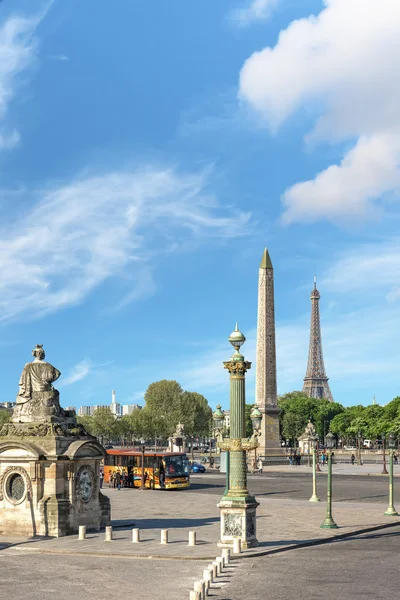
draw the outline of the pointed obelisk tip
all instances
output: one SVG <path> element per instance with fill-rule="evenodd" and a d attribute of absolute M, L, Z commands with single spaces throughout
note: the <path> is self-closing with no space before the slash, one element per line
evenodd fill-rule
<path fill-rule="evenodd" d="M 265 247 L 264 251 L 260 265 L 260 269 L 273 269 L 273 268 L 270 256 L 268 251 L 266 247 Z"/>
<path fill-rule="evenodd" d="M 238 322 L 236 321 L 235 331 L 239 331 L 238 326 Z"/>

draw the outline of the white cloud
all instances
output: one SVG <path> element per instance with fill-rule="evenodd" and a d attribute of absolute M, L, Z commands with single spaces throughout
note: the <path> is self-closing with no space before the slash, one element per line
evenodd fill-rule
<path fill-rule="evenodd" d="M 127 302 L 154 291 L 151 260 L 160 253 L 177 251 L 182 247 L 207 240 L 232 238 L 248 233 L 250 214 L 221 206 L 208 189 L 209 172 L 179 175 L 175 170 L 150 168 L 129 172 L 115 172 L 100 176 L 83 177 L 65 185 L 37 194 L 40 198 L 31 210 L 19 210 L 15 222 L 0 224 L 0 314 L 3 321 L 24 313 L 36 316 L 80 302 L 92 290 L 108 278 L 115 277 L 126 279 L 130 286 Z"/>
<path fill-rule="evenodd" d="M 14 17 L 9 18 L 0 28 L 0 124 L 4 121 L 10 102 L 16 93 L 17 85 L 19 81 L 19 75 L 34 63 L 36 57 L 37 43 L 34 36 L 34 32 L 37 25 L 44 13 L 39 17 L 32 18 Z M 0 131 L 0 148 L 9 148 L 15 146 L 19 140 L 19 135 L 17 131 L 13 131 L 10 135 Z"/>
<path fill-rule="evenodd" d="M 266 48 L 253 54 L 245 63 L 240 74 L 240 97 L 255 108 L 274 132 L 301 107 L 315 115 L 315 125 L 306 141 L 356 141 L 339 165 L 333 165 L 318 174 L 314 180 L 296 184 L 284 193 L 283 202 L 285 208 L 284 221 L 288 223 L 301 220 L 329 219 L 336 222 L 346 218 L 360 218 L 373 213 L 376 200 L 386 193 L 398 192 L 400 180 L 400 114 L 397 108 L 400 102 L 400 79 L 396 76 L 400 69 L 400 3 L 396 0 L 351 0 L 325 0 L 325 7 L 317 17 L 313 16 L 294 21 L 281 33 L 275 48 Z"/>
<path fill-rule="evenodd" d="M 344 289 L 347 295 L 358 295 L 358 304 L 363 299 L 368 298 L 369 303 L 373 297 L 384 300 L 393 301 L 400 295 L 400 238 L 394 238 L 381 242 L 377 241 L 373 243 L 360 245 L 340 254 L 332 266 L 328 268 L 322 280 L 321 285 L 326 291 L 336 293 L 340 297 Z"/>
<path fill-rule="evenodd" d="M 62 377 L 60 381 L 59 387 L 66 386 L 70 385 L 82 380 L 88 376 L 91 371 L 92 367 L 91 363 L 86 359 L 81 361 L 72 367 L 66 376 Z"/>
<path fill-rule="evenodd" d="M 266 21 L 270 16 L 280 1 L 281 0 L 252 0 L 246 8 L 240 8 L 232 12 L 232 20 L 239 26 L 247 26 L 260 21 Z"/>

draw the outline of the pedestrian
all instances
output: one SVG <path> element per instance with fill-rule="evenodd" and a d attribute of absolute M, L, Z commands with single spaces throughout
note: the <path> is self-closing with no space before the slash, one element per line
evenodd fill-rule
<path fill-rule="evenodd" d="M 261 456 L 258 460 L 257 466 L 258 468 L 258 473 L 261 474 L 263 473 L 263 462 L 261 458 Z"/>
<path fill-rule="evenodd" d="M 121 488 L 121 473 L 118 471 L 115 476 L 115 480 L 117 489 L 120 490 Z"/>
<path fill-rule="evenodd" d="M 395 452 L 393 456 L 394 460 L 394 464 L 397 465 L 398 463 L 398 456 Z"/>
<path fill-rule="evenodd" d="M 354 465 L 355 463 L 355 456 L 353 453 L 351 456 L 351 464 Z"/>
<path fill-rule="evenodd" d="M 103 486 L 104 477 L 104 473 L 103 469 L 100 469 L 100 482 L 99 484 L 100 490 Z"/>
<path fill-rule="evenodd" d="M 256 473 L 257 468 L 256 461 L 257 460 L 253 460 L 252 467 L 252 474 Z"/>
<path fill-rule="evenodd" d="M 108 474 L 109 478 L 109 488 L 113 487 L 113 473 L 110 469 Z"/>
<path fill-rule="evenodd" d="M 289 456 L 289 463 L 292 467 L 293 465 L 293 456 L 292 452 Z"/>

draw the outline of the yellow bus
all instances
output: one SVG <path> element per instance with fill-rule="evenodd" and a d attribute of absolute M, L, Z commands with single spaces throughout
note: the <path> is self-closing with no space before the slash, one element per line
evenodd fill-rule
<path fill-rule="evenodd" d="M 145 452 L 143 457 L 142 452 L 136 450 L 110 449 L 107 453 L 104 463 L 104 483 L 112 487 L 116 487 L 118 478 L 122 487 L 140 487 L 142 479 L 142 460 L 144 459 L 145 487 L 153 489 L 177 489 L 190 487 L 189 468 L 189 461 L 187 455 L 182 453 L 154 452 L 156 453 Z M 115 477 L 119 472 L 119 478 Z"/>

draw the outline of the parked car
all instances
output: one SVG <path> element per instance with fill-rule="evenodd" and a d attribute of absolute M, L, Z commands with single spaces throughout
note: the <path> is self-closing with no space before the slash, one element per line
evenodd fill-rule
<path fill-rule="evenodd" d="M 206 470 L 205 466 L 202 464 L 197 462 L 193 462 L 190 466 L 190 472 L 195 473 L 204 473 Z"/>
<path fill-rule="evenodd" d="M 111 444 L 108 444 L 103 447 L 107 450 L 112 449 L 115 447 Z"/>

